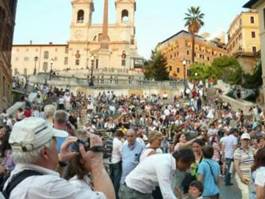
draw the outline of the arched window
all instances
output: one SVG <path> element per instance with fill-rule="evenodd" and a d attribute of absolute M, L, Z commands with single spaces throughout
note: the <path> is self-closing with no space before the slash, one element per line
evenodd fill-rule
<path fill-rule="evenodd" d="M 121 62 L 122 67 L 123 66 L 126 66 L 126 53 L 124 50 L 122 53 L 121 59 L 122 57 Z"/>
<path fill-rule="evenodd" d="M 84 11 L 83 10 L 79 10 L 77 14 L 77 23 L 83 23 L 84 21 Z"/>
<path fill-rule="evenodd" d="M 123 23 L 127 23 L 129 20 L 129 14 L 128 10 L 122 10 L 121 16 L 121 20 Z"/>

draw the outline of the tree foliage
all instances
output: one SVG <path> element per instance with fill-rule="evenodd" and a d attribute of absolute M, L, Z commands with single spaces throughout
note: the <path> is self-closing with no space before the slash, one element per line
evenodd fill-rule
<path fill-rule="evenodd" d="M 244 88 L 251 89 L 255 89 L 260 87 L 260 85 L 261 87 L 263 82 L 262 77 L 262 66 L 260 61 L 256 66 L 254 70 L 254 73 L 252 74 L 244 74 L 243 76 L 243 80 L 242 85 Z"/>
<path fill-rule="evenodd" d="M 204 80 L 208 79 L 215 80 L 221 79 L 226 82 L 230 84 L 239 84 L 241 83 L 242 75 L 242 70 L 240 65 L 236 59 L 232 57 L 227 56 L 223 56 L 213 60 L 212 64 L 210 65 L 197 64 L 193 64 L 190 69 L 190 79 L 195 80 Z"/>
<path fill-rule="evenodd" d="M 219 72 L 218 68 L 215 68 L 210 65 L 197 64 L 194 64 L 190 67 L 189 72 L 189 76 L 191 80 L 203 80 L 203 81 L 207 79 L 216 80 L 218 79 L 220 75 L 220 70 Z"/>
<path fill-rule="evenodd" d="M 150 60 L 146 62 L 145 66 L 145 70 L 144 74 L 146 79 L 153 79 L 157 81 L 169 80 L 169 73 L 167 69 L 167 62 L 164 56 L 158 51 L 152 51 L 152 54 Z"/>
<path fill-rule="evenodd" d="M 205 14 L 201 12 L 199 5 L 198 7 L 191 6 L 188 10 L 187 14 L 186 12 L 185 15 L 186 17 L 184 18 L 185 22 L 185 27 L 188 27 L 190 31 L 191 29 L 192 31 L 192 33 L 197 33 L 199 31 L 200 27 L 204 25 L 204 23 L 203 19 Z M 190 27 L 193 26 L 195 27 Z"/>
<path fill-rule="evenodd" d="M 188 13 L 185 13 L 185 16 L 187 17 L 184 18 L 185 22 L 185 27 L 188 27 L 188 31 L 191 33 L 192 47 L 192 54 L 191 52 L 192 63 L 194 63 L 195 59 L 195 34 L 199 32 L 200 28 L 204 25 L 203 17 L 204 19 L 204 13 L 201 12 L 200 7 L 196 7 L 192 6 L 192 7 L 188 9 Z"/>
<path fill-rule="evenodd" d="M 236 84 L 240 84 L 241 82 L 242 76 L 243 74 L 242 69 L 239 63 L 235 58 L 227 56 L 221 56 L 223 57 L 216 58 L 213 60 L 212 67 L 219 71 L 219 79 L 221 79 L 226 82 L 233 85 Z"/>

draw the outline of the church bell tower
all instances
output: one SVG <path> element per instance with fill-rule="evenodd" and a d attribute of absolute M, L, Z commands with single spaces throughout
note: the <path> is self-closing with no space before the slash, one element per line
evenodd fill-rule
<path fill-rule="evenodd" d="M 119 25 L 125 25 L 134 26 L 135 24 L 135 17 L 136 5 L 136 1 L 134 0 L 117 0 L 115 1 L 116 15 L 116 23 Z"/>

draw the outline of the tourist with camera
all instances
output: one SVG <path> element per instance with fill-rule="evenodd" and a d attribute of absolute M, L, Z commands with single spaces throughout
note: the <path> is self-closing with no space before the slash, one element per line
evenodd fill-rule
<path fill-rule="evenodd" d="M 79 145 L 80 162 L 83 167 L 91 176 L 93 180 L 93 184 L 94 192 L 88 185 L 84 186 L 77 186 L 60 177 L 58 172 L 55 171 L 60 161 L 69 161 L 77 156 L 77 152 L 71 152 L 70 147 L 76 140 L 70 137 L 66 141 L 62 146 L 59 156 L 56 151 L 56 142 L 57 130 L 52 128 L 47 121 L 40 118 L 33 118 L 31 117 L 16 123 L 14 126 L 9 139 L 13 152 L 12 154 L 13 158 L 16 163 L 16 167 L 11 173 L 4 186 L 3 193 L 7 198 L 14 199 L 12 198 L 29 199 L 35 198 L 42 199 L 52 198 L 77 199 L 115 199 L 115 192 L 111 181 L 103 165 L 102 153 L 97 153 L 90 150 L 86 151 L 82 144 Z M 102 145 L 101 139 L 98 136 L 94 135 L 90 139 L 90 147 Z"/>

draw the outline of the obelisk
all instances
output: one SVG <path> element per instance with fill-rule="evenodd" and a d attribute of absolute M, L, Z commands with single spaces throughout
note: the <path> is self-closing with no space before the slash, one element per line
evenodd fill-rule
<path fill-rule="evenodd" d="M 103 20 L 102 33 L 101 48 L 105 49 L 109 49 L 109 43 L 108 28 L 108 24 L 109 26 L 108 21 L 108 0 L 104 0 L 104 13 Z"/>
<path fill-rule="evenodd" d="M 100 47 L 98 51 L 99 68 L 109 68 L 111 64 L 110 65 L 111 56 L 111 52 L 109 48 L 110 40 L 109 36 L 108 35 L 108 30 L 109 26 L 108 21 L 108 0 L 104 0 L 104 12 L 102 29 L 102 33 L 100 41 Z"/>

